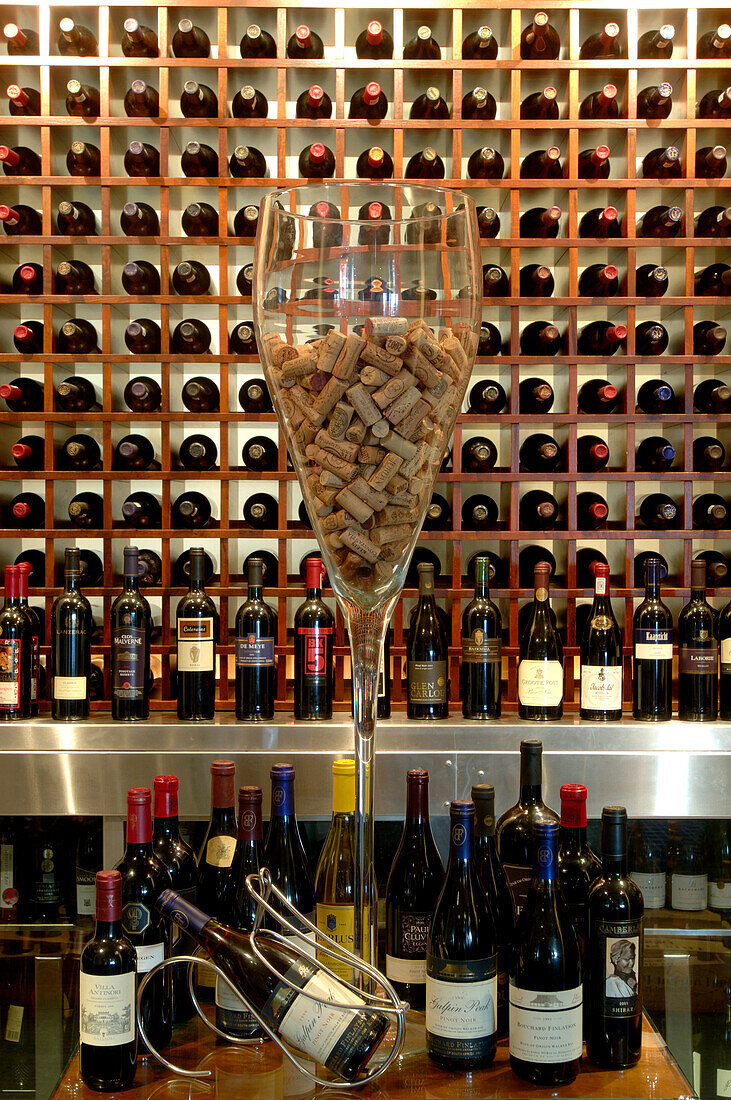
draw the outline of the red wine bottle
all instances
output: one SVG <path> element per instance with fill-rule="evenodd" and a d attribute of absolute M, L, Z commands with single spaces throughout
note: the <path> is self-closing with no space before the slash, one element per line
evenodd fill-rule
<path fill-rule="evenodd" d="M 563 175 L 563 170 L 560 163 L 560 149 L 556 146 L 552 146 L 547 149 L 534 151 L 525 156 L 520 167 L 520 179 L 560 179 Z"/>
<path fill-rule="evenodd" d="M 552 386 L 544 380 L 536 377 L 524 379 L 519 383 L 519 408 L 522 413 L 541 413 L 550 411 L 554 401 L 554 392 Z"/>
<path fill-rule="evenodd" d="M 665 493 L 653 493 L 642 499 L 639 510 L 639 518 L 648 529 L 661 530 L 677 527 L 679 523 L 679 514 L 677 506 Z"/>
<path fill-rule="evenodd" d="M 642 216 L 637 228 L 638 236 L 657 238 L 668 238 L 677 236 L 681 229 L 683 218 L 683 209 L 678 206 L 671 207 L 660 205 L 651 208 Z"/>
<path fill-rule="evenodd" d="M 273 59 L 277 57 L 276 43 L 273 37 L 269 32 L 262 29 L 259 25 L 252 23 L 247 28 L 240 41 L 240 54 L 243 59 L 258 59 L 269 58 Z"/>
<path fill-rule="evenodd" d="M 641 440 L 636 450 L 635 465 L 637 470 L 645 472 L 656 472 L 665 471 L 671 468 L 676 458 L 676 452 L 670 441 L 661 436 L 648 436 Z"/>
<path fill-rule="evenodd" d="M 729 236 L 729 232 L 731 228 L 731 207 L 712 206 L 702 211 L 696 219 L 696 236 L 704 236 L 725 238 Z"/>
<path fill-rule="evenodd" d="M 16 465 L 20 469 L 45 469 L 45 442 L 42 436 L 27 435 L 18 439 L 11 447 L 11 454 Z"/>
<path fill-rule="evenodd" d="M 31 683 L 34 664 L 34 644 L 30 616 L 21 603 L 21 575 L 17 565 L 5 565 L 5 600 L 0 612 L 0 644 L 4 658 L 2 677 L 0 681 L 0 721 L 22 720 L 31 717 Z"/>
<path fill-rule="evenodd" d="M 0 385 L 0 395 L 5 401 L 10 411 L 14 413 L 25 412 L 35 412 L 42 411 L 44 406 L 43 386 L 35 379 L 19 377 Z"/>
<path fill-rule="evenodd" d="M 559 110 L 557 100 L 558 91 L 554 86 L 546 86 L 541 91 L 533 92 L 522 100 L 520 107 L 520 118 L 527 120 L 535 119 L 550 120 L 559 120 Z"/>
<path fill-rule="evenodd" d="M 245 84 L 233 97 L 231 110 L 234 118 L 267 118 L 269 109 L 268 101 L 263 93 L 250 84 Z"/>
<path fill-rule="evenodd" d="M 577 493 L 577 529 L 582 530 L 594 530 L 605 526 L 609 511 L 606 500 L 597 493 L 586 491 Z"/>
<path fill-rule="evenodd" d="M 669 335 L 666 327 L 656 321 L 645 321 L 635 328 L 635 348 L 636 354 L 644 356 L 661 355 L 667 348 L 669 340 Z"/>
<path fill-rule="evenodd" d="M 54 277 L 54 290 L 55 294 L 84 295 L 95 293 L 95 279 L 93 269 L 83 260 L 60 261 Z"/>
<path fill-rule="evenodd" d="M 486 556 L 478 555 L 475 561 L 475 586 L 474 597 L 464 610 L 462 618 L 462 655 L 461 678 L 462 713 L 465 718 L 481 720 L 499 718 L 501 711 L 501 652 L 502 620 L 500 611 L 490 598 L 489 589 L 489 562 Z"/>
<path fill-rule="evenodd" d="M 691 587 L 690 598 L 680 613 L 678 621 L 679 665 L 678 688 L 679 719 L 689 721 L 715 721 L 718 716 L 718 667 L 719 657 L 713 611 L 706 600 L 706 561 L 695 558 L 691 564 Z"/>
<path fill-rule="evenodd" d="M 42 221 L 40 213 L 34 209 L 23 204 L 15 203 L 12 207 L 5 204 L 0 205 L 0 221 L 2 221 L 4 232 L 8 235 L 14 236 L 27 235 L 42 235 Z"/>
<path fill-rule="evenodd" d="M 704 493 L 697 497 L 693 502 L 692 514 L 693 518 L 693 526 L 699 529 L 709 530 L 718 529 L 726 529 L 729 525 L 729 510 L 723 497 L 716 493 Z"/>
<path fill-rule="evenodd" d="M 12 285 L 13 293 L 35 295 L 43 293 L 43 270 L 41 265 L 34 263 L 22 264 L 13 274 Z"/>
<path fill-rule="evenodd" d="M 45 524 L 45 502 L 38 494 L 30 492 L 24 492 L 16 495 L 9 502 L 7 519 L 9 526 L 32 528 L 43 528 Z"/>
<path fill-rule="evenodd" d="M 129 495 L 123 503 L 121 511 L 123 521 L 133 527 L 160 527 L 162 520 L 161 506 L 159 500 L 149 492 L 143 491 L 138 491 Z"/>
<path fill-rule="evenodd" d="M 235 794 L 235 763 L 228 760 L 213 760 L 210 765 L 211 779 L 211 811 L 208 825 L 198 857 L 198 867 L 199 871 L 196 896 L 197 904 L 223 916 L 225 912 L 231 884 L 231 866 L 236 846 L 237 826 Z M 211 992 L 216 980 L 207 974 L 201 984 Z"/>
<path fill-rule="evenodd" d="M 558 206 L 552 206 L 547 208 L 539 207 L 530 208 L 520 216 L 519 227 L 520 236 L 524 238 L 554 238 L 558 236 L 561 211 Z"/>
<path fill-rule="evenodd" d="M 481 493 L 472 495 L 463 502 L 462 509 L 462 526 L 464 530 L 494 530 L 498 521 L 499 511 L 497 502 L 491 497 Z M 443 524 L 446 528 L 449 524 Z"/>
<path fill-rule="evenodd" d="M 148 260 L 138 260 L 125 263 L 122 269 L 121 280 L 123 288 L 128 294 L 141 295 L 154 295 L 160 293 L 160 277 L 159 272 Z"/>
<path fill-rule="evenodd" d="M 370 20 L 366 27 L 358 36 L 355 43 L 356 55 L 359 59 L 369 59 L 373 60 L 392 59 L 394 47 L 393 39 L 389 31 L 385 29 L 379 20 Z"/>
<path fill-rule="evenodd" d="M 553 294 L 554 286 L 554 278 L 549 268 L 541 264 L 529 264 L 520 269 L 520 296 L 525 297 L 549 297 Z"/>
<path fill-rule="evenodd" d="M 637 117 L 652 120 L 661 120 L 669 117 L 672 107 L 672 98 L 673 90 L 671 85 L 667 82 L 662 82 L 658 85 L 654 85 L 641 90 L 637 97 Z"/>
<path fill-rule="evenodd" d="M 427 942 L 432 922 L 435 899 L 441 890 L 444 880 L 444 869 L 432 833 L 429 817 L 428 788 L 429 777 L 427 770 L 414 768 L 407 771 L 407 800 L 404 827 L 389 873 L 386 894 L 386 974 L 398 993 L 417 1009 L 425 1008 L 426 992 Z"/>
<path fill-rule="evenodd" d="M 160 175 L 159 152 L 153 145 L 134 139 L 129 145 L 125 153 L 124 162 L 124 169 L 130 177 L 156 177 Z"/>
<path fill-rule="evenodd" d="M 332 715 L 334 618 L 329 608 L 322 602 L 321 589 L 322 563 L 314 558 L 307 562 L 306 600 L 298 607 L 295 616 L 294 714 L 296 719 L 311 720 L 329 719 Z"/>
<path fill-rule="evenodd" d="M 251 239 L 255 237 L 258 229 L 259 219 L 259 208 L 254 204 L 248 204 L 238 210 L 234 219 L 234 235 L 243 238 Z"/>
<path fill-rule="evenodd" d="M 190 379 L 184 384 L 181 395 L 183 403 L 190 412 L 218 412 L 220 407 L 220 393 L 217 385 L 213 380 L 203 376 L 197 376 Z"/>
<path fill-rule="evenodd" d="M 624 52 L 620 36 L 620 28 L 617 22 L 612 21 L 605 24 L 601 31 L 591 35 L 582 43 L 579 54 L 579 60 L 613 59 L 624 57 Z"/>
<path fill-rule="evenodd" d="M 489 471 L 494 467 L 497 460 L 497 450 L 493 442 L 486 437 L 476 436 L 464 443 L 461 452 L 462 468 L 463 472 L 479 473 Z"/>
<path fill-rule="evenodd" d="M 627 328 L 623 325 L 615 325 L 608 321 L 592 321 L 580 331 L 578 341 L 578 351 L 580 355 L 601 355 L 614 354 L 627 336 Z"/>
<path fill-rule="evenodd" d="M 25 146 L 19 146 L 11 147 L 7 145 L 0 145 L 0 159 L 5 175 L 12 176 L 36 176 L 42 174 L 42 165 L 40 156 L 34 151 Z"/>
<path fill-rule="evenodd" d="M 520 55 L 522 60 L 554 60 L 559 57 L 560 47 L 560 38 L 557 31 L 549 21 L 548 13 L 542 11 L 535 14 L 531 23 L 521 32 L 520 47 Z"/>
<path fill-rule="evenodd" d="M 561 452 L 558 444 L 552 436 L 542 433 L 535 433 L 525 438 L 520 448 L 519 455 L 520 468 L 529 472 L 545 473 L 555 470 L 559 467 L 561 460 Z"/>
<path fill-rule="evenodd" d="M 71 17 L 65 17 L 60 20 L 59 27 L 60 32 L 57 41 L 58 52 L 65 56 L 98 56 L 98 48 L 97 41 L 93 33 L 88 28 L 76 23 Z"/>
<path fill-rule="evenodd" d="M 35 30 L 27 28 L 21 28 L 17 23 L 9 22 L 4 24 L 2 32 L 6 42 L 8 55 L 13 56 L 27 56 L 40 55 L 39 38 L 38 34 Z"/>
<path fill-rule="evenodd" d="M 129 117 L 148 117 L 155 118 L 159 116 L 159 98 L 157 90 L 150 86 L 143 79 L 134 79 L 126 93 L 124 99 L 125 114 Z"/>
<path fill-rule="evenodd" d="M 522 530 L 546 530 L 556 525 L 559 517 L 559 504 L 551 493 L 541 489 L 527 491 L 521 498 L 519 506 L 519 522 Z"/>
<path fill-rule="evenodd" d="M 499 857 L 509 883 L 517 913 L 521 910 L 528 892 L 533 864 L 533 824 L 545 821 L 559 821 L 558 815 L 544 804 L 542 798 L 542 743 L 536 740 L 522 740 L 521 744 L 520 793 L 518 802 L 501 816 L 497 823 L 496 832 Z"/>
<path fill-rule="evenodd" d="M 210 38 L 203 29 L 193 24 L 191 19 L 187 17 L 180 20 L 172 39 L 172 49 L 174 57 L 193 58 L 205 58 L 210 56 Z"/>
<path fill-rule="evenodd" d="M 662 179 L 680 178 L 681 172 L 680 150 L 675 146 L 655 148 L 645 155 L 642 161 L 641 168 L 642 178 L 647 179 L 657 178 Z"/>
<path fill-rule="evenodd" d="M 315 142 L 303 148 L 299 156 L 298 163 L 299 174 L 304 178 L 322 179 L 332 177 L 335 172 L 335 158 L 331 150 L 321 142 Z"/>
<path fill-rule="evenodd" d="M 579 119 L 617 119 L 620 114 L 617 84 L 607 83 L 600 89 L 592 92 L 583 99 L 579 108 Z"/>
<path fill-rule="evenodd" d="M 599 145 L 592 149 L 583 150 L 579 155 L 578 162 L 578 174 L 579 178 L 590 180 L 595 179 L 608 179 L 610 174 L 610 164 L 609 160 L 610 150 L 607 145 Z"/>
<path fill-rule="evenodd" d="M 149 204 L 142 202 L 129 202 L 124 204 L 120 218 L 120 225 L 123 233 L 128 236 L 154 236 L 159 235 L 160 231 L 159 219 L 157 213 Z"/>
<path fill-rule="evenodd" d="M 580 295 L 591 297 L 607 297 L 617 294 L 619 286 L 618 270 L 615 265 L 596 263 L 583 270 L 579 276 L 578 289 Z"/>
<path fill-rule="evenodd" d="M 210 145 L 194 140 L 187 142 L 181 157 L 181 172 L 186 177 L 215 178 L 219 176 L 219 163 L 218 154 Z M 236 158 L 236 153 L 233 154 L 232 160 Z"/>
<path fill-rule="evenodd" d="M 211 518 L 211 504 L 209 498 L 200 492 L 189 490 L 179 495 L 171 505 L 171 527 L 176 528 L 198 528 L 207 526 Z"/>
<path fill-rule="evenodd" d="M 520 332 L 520 346 L 521 354 L 526 355 L 546 356 L 560 354 L 563 342 L 563 337 L 556 326 L 544 321 L 533 321 Z"/>
<path fill-rule="evenodd" d="M 178 323 L 172 333 L 170 339 L 170 348 L 173 353 L 184 355 L 193 356 L 210 353 L 211 334 L 207 325 L 201 320 L 195 318 Z"/>
<path fill-rule="evenodd" d="M 374 146 L 363 151 L 358 158 L 356 166 L 356 174 L 358 178 L 373 179 L 392 179 L 394 170 L 393 161 L 389 153 L 379 146 Z"/>
<path fill-rule="evenodd" d="M 350 119 L 359 118 L 377 120 L 385 118 L 388 108 L 388 102 L 379 82 L 371 81 L 354 92 L 350 100 L 349 115 Z"/>
<path fill-rule="evenodd" d="M 619 400 L 619 393 L 617 387 L 605 380 L 599 379 L 591 379 L 580 386 L 577 398 L 579 411 L 590 414 L 603 413 L 610 413 L 614 411 Z"/>
<path fill-rule="evenodd" d="M 620 230 L 617 207 L 610 206 L 603 208 L 593 208 L 583 215 L 579 224 L 579 236 L 583 238 L 597 238 L 602 239 L 620 236 Z"/>
<path fill-rule="evenodd" d="M 275 647 L 277 635 L 277 613 L 263 600 L 263 564 L 260 558 L 251 557 L 248 566 L 248 589 L 246 602 L 239 608 L 236 619 L 236 716 L 241 721 L 264 721 L 273 719 L 276 691 L 276 674 Z"/>
<path fill-rule="evenodd" d="M 650 379 L 641 385 L 637 395 L 637 406 L 640 411 L 651 414 L 674 411 L 677 403 L 673 387 L 661 379 Z"/>
<path fill-rule="evenodd" d="M 497 265 L 490 264 L 483 267 L 483 295 L 486 297 L 508 297 L 510 294 L 510 284 L 509 277 L 505 270 Z"/>
<path fill-rule="evenodd" d="M 218 611 L 204 587 L 204 550 L 194 547 L 190 552 L 190 575 L 188 592 L 179 601 L 176 612 L 177 666 L 177 718 L 184 720 L 212 720 L 215 713 L 216 663 L 216 641 L 219 631 Z"/>
<path fill-rule="evenodd" d="M 128 17 L 123 23 L 123 32 L 120 43 L 123 55 L 127 57 L 159 57 L 159 50 L 157 34 L 152 28 L 141 24 L 135 17 Z"/>
<path fill-rule="evenodd" d="M 218 99 L 214 91 L 207 85 L 201 84 L 194 80 L 189 80 L 184 83 L 180 99 L 180 105 L 183 116 L 190 118 L 216 118 L 218 114 Z"/>
<path fill-rule="evenodd" d="M 52 694 L 51 713 L 54 721 L 78 721 L 89 717 L 89 699 L 88 692 L 91 662 L 91 636 L 93 621 L 90 604 L 80 590 L 80 550 L 75 547 L 67 547 L 65 551 L 64 576 L 64 589 L 54 602 L 51 613 L 51 656 Z"/>
<path fill-rule="evenodd" d="M 289 39 L 285 50 L 288 58 L 304 60 L 315 60 L 324 58 L 324 46 L 321 37 L 306 24 L 299 24 Z"/>
<path fill-rule="evenodd" d="M 472 91 L 465 94 L 462 101 L 462 118 L 466 120 L 491 120 L 496 117 L 497 107 L 495 98 L 488 90 L 481 86 L 477 86 Z"/>
<path fill-rule="evenodd" d="M 128 1088 L 134 1081 L 137 1052 L 136 1004 L 136 981 L 137 957 L 135 948 L 124 932 L 122 925 L 122 877 L 118 870 L 97 872 L 95 879 L 96 926 L 94 935 L 85 945 L 80 958 L 80 1024 L 79 1071 L 81 1079 L 87 1087 L 95 1091 L 115 1091 Z M 96 1021 L 100 1018 L 119 1020 L 112 1037 L 101 1033 Z"/>
<path fill-rule="evenodd" d="M 13 332 L 13 341 L 16 348 L 23 357 L 42 352 L 43 348 L 43 337 L 44 327 L 41 322 L 33 321 L 27 321 L 16 326 Z"/>
<path fill-rule="evenodd" d="M 118 469 L 139 470 L 150 469 L 155 461 L 155 450 L 151 441 L 145 436 L 133 433 L 125 436 L 118 442 L 114 450 L 113 467 Z"/>
<path fill-rule="evenodd" d="M 726 458 L 726 449 L 719 439 L 713 436 L 700 436 L 693 439 L 693 469 L 702 472 L 713 472 L 723 468 Z"/>
<path fill-rule="evenodd" d="M 648 30 L 641 35 L 638 41 L 638 58 L 663 60 L 672 58 L 675 27 L 670 24 L 665 24 L 656 30 Z"/>
<path fill-rule="evenodd" d="M 725 346 L 727 335 L 726 329 L 714 321 L 702 321 L 695 324 L 693 330 L 693 350 L 696 355 L 716 355 L 721 353 Z"/>
<path fill-rule="evenodd" d="M 149 603 L 139 591 L 139 568 L 137 547 L 125 546 L 124 553 L 123 590 L 116 598 L 111 607 L 111 641 L 112 719 L 119 721 L 139 721 L 148 719 L 150 710 L 149 701 L 150 636 L 152 628 L 152 616 Z"/>
<path fill-rule="evenodd" d="M 69 115 L 78 117 L 95 118 L 100 115 L 100 97 L 99 90 L 72 77 L 67 83 L 66 108 Z"/>
<path fill-rule="evenodd" d="M 97 493 L 83 492 L 75 495 L 69 503 L 68 510 L 69 518 L 74 526 L 99 529 L 104 526 L 103 517 L 103 498 Z"/>
<path fill-rule="evenodd" d="M 184 260 L 176 266 L 171 277 L 171 281 L 174 291 L 183 296 L 195 296 L 208 294 L 210 287 L 210 273 L 208 267 L 196 260 Z"/>
<path fill-rule="evenodd" d="M 702 98 L 697 107 L 697 118 L 714 118 L 723 119 L 731 117 L 731 86 L 724 89 L 717 89 L 707 92 Z"/>
<path fill-rule="evenodd" d="M 126 346 L 133 354 L 156 354 L 160 352 L 161 342 L 161 332 L 157 323 L 148 318 L 140 318 L 132 321 L 126 326 L 124 337 Z"/>
<path fill-rule="evenodd" d="M 332 102 L 330 97 L 319 84 L 313 84 L 299 95 L 296 104 L 296 117 L 311 119 L 332 118 Z"/>
<path fill-rule="evenodd" d="M 153 412 L 160 408 L 161 400 L 161 390 L 158 382 L 146 376 L 140 376 L 130 380 L 125 387 L 124 394 L 124 402 L 132 412 Z"/>
<path fill-rule="evenodd" d="M 450 118 L 450 111 L 448 105 L 437 88 L 431 85 L 427 90 L 416 98 L 412 104 L 409 117 L 413 119 L 424 119 L 445 120 Z"/>
<path fill-rule="evenodd" d="M 18 84 L 8 84 L 6 92 L 9 102 L 9 115 L 14 116 L 39 116 L 41 112 L 41 103 L 39 90 L 30 87 L 22 87 Z"/>
<path fill-rule="evenodd" d="M 251 297 L 252 292 L 253 264 L 246 264 L 238 272 L 236 281 L 237 289 L 242 296 L 247 297 Z"/>
<path fill-rule="evenodd" d="M 709 265 L 695 274 L 695 295 L 700 296 L 726 296 L 731 294 L 731 267 L 724 263 L 718 262 Z"/>
<path fill-rule="evenodd" d="M 482 147 L 474 152 L 469 158 L 467 168 L 468 176 L 473 179 L 502 179 L 504 174 L 504 159 L 498 151 L 489 147 Z"/>
<path fill-rule="evenodd" d="M 726 148 L 719 144 L 711 147 L 704 147 L 697 150 L 695 162 L 695 174 L 697 178 L 722 178 L 726 173 L 727 165 Z"/>

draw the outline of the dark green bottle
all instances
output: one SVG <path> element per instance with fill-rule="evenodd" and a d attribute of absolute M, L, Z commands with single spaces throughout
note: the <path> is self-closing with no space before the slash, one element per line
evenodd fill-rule
<path fill-rule="evenodd" d="M 204 589 L 205 551 L 201 548 L 192 548 L 190 552 L 190 576 L 189 589 L 178 605 L 176 615 L 177 657 L 177 711 L 179 719 L 212 720 L 215 713 L 215 698 L 216 678 L 215 669 L 216 647 L 219 619 L 215 605 Z"/>
<path fill-rule="evenodd" d="M 149 689 L 150 643 L 152 624 L 150 605 L 139 591 L 139 564 L 137 547 L 124 547 L 124 588 L 112 605 L 111 616 L 112 719 L 124 721 L 139 721 L 149 718 Z"/>
<path fill-rule="evenodd" d="M 480 719 L 500 718 L 501 709 L 501 652 L 502 618 L 499 609 L 491 600 L 489 594 L 489 558 L 480 554 L 475 561 L 475 596 L 465 609 L 462 619 L 462 656 L 461 677 L 462 713 L 465 718 Z"/>
<path fill-rule="evenodd" d="M 243 721 L 265 721 L 273 718 L 276 689 L 276 668 L 274 651 L 277 633 L 277 614 L 263 599 L 263 563 L 261 558 L 253 557 L 248 560 L 248 590 L 246 602 L 239 608 L 236 618 L 236 717 Z"/>
<path fill-rule="evenodd" d="M 440 719 L 448 717 L 448 642 L 446 632 L 439 616 L 434 596 L 434 569 L 430 563 L 422 562 L 418 564 L 419 584 L 419 598 L 409 635 L 407 650 L 407 717 L 415 719 Z"/>
<path fill-rule="evenodd" d="M 71 547 L 65 550 L 64 590 L 54 603 L 51 614 L 52 716 L 55 721 L 76 721 L 89 717 L 89 680 L 91 673 L 91 638 L 93 623 L 90 604 L 80 589 L 81 564 L 79 548 Z"/>

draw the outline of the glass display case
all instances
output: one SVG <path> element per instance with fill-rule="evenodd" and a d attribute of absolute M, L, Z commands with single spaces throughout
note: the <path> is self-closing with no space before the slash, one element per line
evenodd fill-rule
<path fill-rule="evenodd" d="M 179 775 L 182 829 L 197 851 L 209 812 L 210 760 L 223 757 L 236 761 L 236 783 L 262 785 L 268 817 L 269 771 L 273 763 L 288 760 L 296 766 L 299 816 L 310 858 L 315 861 L 330 819 L 331 761 L 352 754 L 352 725 L 342 719 L 310 726 L 287 721 L 255 727 L 223 718 L 213 724 L 182 725 L 169 718 L 130 728 L 94 722 L 65 728 L 48 721 L 6 727 L 1 754 L 4 776 L 0 824 L 0 1091 L 7 1096 L 50 1098 L 64 1078 L 58 1096 L 81 1096 L 74 1056 L 78 1035 L 78 958 L 92 927 L 94 870 L 114 865 L 122 854 L 126 790 L 164 773 Z M 589 840 L 596 847 L 602 805 L 625 804 L 631 820 L 630 867 L 646 899 L 644 963 L 641 976 L 646 1017 L 643 1061 L 637 1071 L 626 1071 L 623 1095 L 696 1095 L 709 1100 L 731 1093 L 731 831 L 728 818 L 728 792 L 731 781 L 731 731 L 724 725 L 701 727 L 672 723 L 650 728 L 627 722 L 604 729 L 574 720 L 542 728 L 545 801 L 557 808 L 561 783 L 580 782 L 588 787 Z M 384 887 L 403 821 L 406 770 L 418 764 L 430 770 L 432 825 L 437 844 L 445 855 L 449 800 L 469 796 L 473 782 L 494 783 L 497 813 L 507 809 L 517 797 L 520 739 L 536 733 L 531 723 L 509 723 L 480 727 L 455 719 L 428 730 L 396 718 L 380 725 L 379 778 L 376 796 L 376 872 L 381 903 L 379 948 L 382 964 Z M 174 1037 L 177 1060 L 193 1067 L 215 1052 L 217 1096 L 238 1096 L 242 1079 L 257 1070 L 276 1096 L 304 1095 L 309 1084 L 268 1051 L 223 1050 L 191 1024 Z M 422 1054 L 402 1060 L 399 1074 L 379 1082 L 381 1096 L 417 1096 L 466 1094 L 453 1073 L 447 1082 Z M 473 1077 L 470 1095 L 523 1095 L 503 1056 L 503 1062 Z M 585 1067 L 570 1091 L 573 1096 L 602 1095 L 612 1076 Z M 139 1073 L 135 1096 L 151 1096 L 165 1075 L 160 1067 Z M 645 1055 L 656 1076 L 654 1086 L 647 1077 Z"/>

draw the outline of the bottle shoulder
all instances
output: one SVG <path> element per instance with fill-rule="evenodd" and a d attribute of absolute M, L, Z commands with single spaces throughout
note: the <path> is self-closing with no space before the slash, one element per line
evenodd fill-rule
<path fill-rule="evenodd" d="M 590 915 L 597 919 L 609 917 L 628 919 L 637 919 L 643 915 L 644 907 L 642 893 L 639 887 L 629 876 L 607 876 L 602 874 L 591 886 L 588 899 Z"/>
<path fill-rule="evenodd" d="M 134 947 L 127 938 L 121 935 L 114 938 L 95 938 L 89 941 L 82 950 L 80 962 L 82 973 L 104 975 L 119 975 L 136 971 L 136 953 Z"/>

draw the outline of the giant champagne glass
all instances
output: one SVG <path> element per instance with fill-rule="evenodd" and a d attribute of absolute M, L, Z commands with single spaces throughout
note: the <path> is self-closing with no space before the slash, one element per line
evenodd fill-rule
<path fill-rule="evenodd" d="M 335 595 L 348 623 L 352 656 L 356 771 L 356 865 L 354 951 L 369 962 L 375 958 L 375 897 L 371 899 L 376 708 L 379 665 L 387 623 L 404 584 L 406 572 L 470 376 L 477 348 L 482 296 L 482 275 L 475 205 L 471 197 L 445 189 L 424 186 L 358 182 L 305 185 L 268 194 L 261 205 L 255 252 L 252 296 L 259 349 L 269 389 Z"/>

